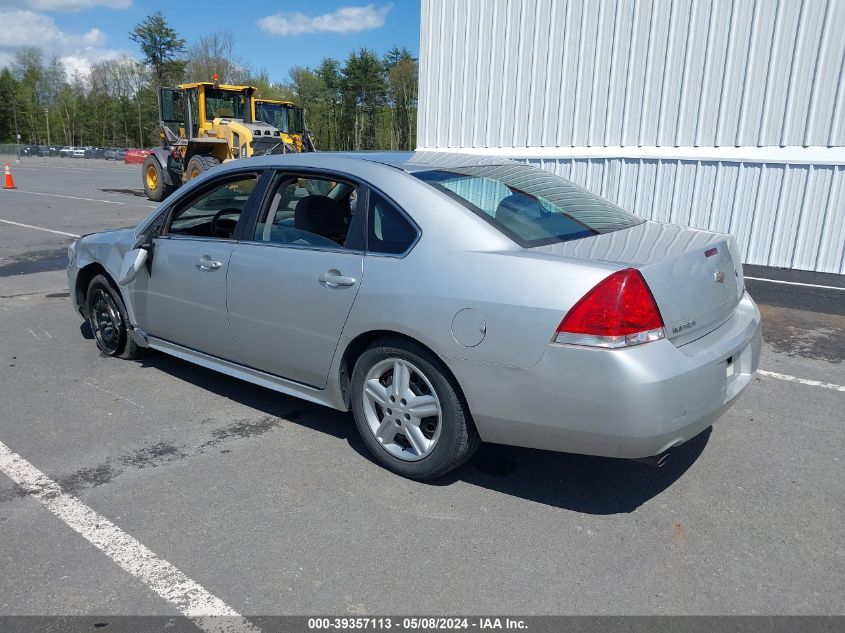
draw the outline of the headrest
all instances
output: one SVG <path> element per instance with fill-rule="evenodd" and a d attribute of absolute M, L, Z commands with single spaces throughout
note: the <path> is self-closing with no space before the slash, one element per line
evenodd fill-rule
<path fill-rule="evenodd" d="M 328 196 L 316 195 L 311 195 L 300 200 L 295 207 L 294 216 L 294 224 L 295 228 L 306 231 L 335 240 L 341 240 L 346 232 L 343 209 L 337 202 Z"/>
<path fill-rule="evenodd" d="M 524 194 L 516 193 L 508 196 L 501 201 L 497 207 L 494 218 L 501 213 L 505 216 L 509 215 L 515 215 L 528 219 L 542 217 L 542 208 L 537 200 Z"/>

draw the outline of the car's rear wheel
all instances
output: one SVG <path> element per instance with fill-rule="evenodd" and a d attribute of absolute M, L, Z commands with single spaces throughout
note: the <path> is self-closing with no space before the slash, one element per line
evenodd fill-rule
<path fill-rule="evenodd" d="M 144 349 L 139 347 L 129 335 L 128 328 L 129 321 L 125 306 L 119 293 L 105 276 L 97 275 L 91 281 L 88 288 L 86 305 L 89 324 L 93 333 L 98 348 L 106 355 L 129 359 L 134 359 L 143 355 Z"/>
<path fill-rule="evenodd" d="M 453 380 L 434 356 L 423 347 L 400 339 L 382 339 L 364 352 L 356 362 L 352 377 L 352 407 L 357 427 L 364 441 L 377 460 L 393 472 L 413 479 L 431 479 L 442 475 L 459 466 L 472 456 L 480 443 L 478 434 Z"/>

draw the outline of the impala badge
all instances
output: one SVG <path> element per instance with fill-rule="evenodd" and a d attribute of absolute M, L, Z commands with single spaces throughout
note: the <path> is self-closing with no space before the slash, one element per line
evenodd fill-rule
<path fill-rule="evenodd" d="M 722 270 L 716 270 L 714 274 L 714 281 L 717 283 L 724 283 L 725 276 Z"/>

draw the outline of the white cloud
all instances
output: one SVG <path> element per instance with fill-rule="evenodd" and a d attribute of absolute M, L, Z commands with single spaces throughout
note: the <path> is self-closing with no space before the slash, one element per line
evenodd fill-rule
<path fill-rule="evenodd" d="M 48 16 L 25 10 L 14 9 L 6 11 L 0 10 L 0 23 L 3 27 L 0 31 L 0 47 L 15 47 L 31 45 L 37 45 L 41 42 L 59 39 L 63 35 L 56 25 L 53 19 Z"/>
<path fill-rule="evenodd" d="M 274 35 L 285 36 L 322 32 L 343 33 L 361 31 L 378 28 L 384 25 L 385 19 L 393 5 L 387 5 L 380 7 L 371 4 L 363 7 L 342 7 L 330 13 L 316 16 L 309 16 L 303 13 L 283 12 L 261 18 L 256 22 L 263 31 Z"/>
<path fill-rule="evenodd" d="M 90 48 L 83 51 L 79 54 L 62 55 L 59 59 L 63 63 L 67 77 L 71 80 L 76 74 L 86 78 L 90 74 L 92 65 L 98 62 L 107 60 L 118 59 L 126 55 L 127 53 L 113 49 L 104 49 Z"/>
<path fill-rule="evenodd" d="M 39 11 L 57 11 L 74 12 L 89 9 L 100 6 L 115 9 L 124 9 L 129 8 L 132 4 L 132 0 L 19 0 L 7 3 Z"/>
<path fill-rule="evenodd" d="M 81 39 L 82 43 L 87 46 L 101 46 L 105 41 L 105 34 L 98 28 L 94 27 L 83 35 Z"/>
<path fill-rule="evenodd" d="M 64 63 L 69 79 L 77 73 L 87 76 L 93 63 L 107 59 L 119 58 L 123 52 L 113 49 L 103 48 L 107 36 L 98 28 L 94 27 L 81 35 L 62 31 L 50 16 L 23 9 L 0 10 L 0 67 L 11 65 L 16 49 L 23 46 L 39 46 L 47 57 L 54 54 Z"/>
<path fill-rule="evenodd" d="M 41 46 L 59 43 L 68 46 L 80 45 L 85 46 L 98 46 L 103 44 L 105 40 L 105 34 L 99 29 L 95 27 L 80 36 L 63 32 L 58 28 L 53 19 L 47 15 L 19 9 L 0 10 L 0 23 L 3 27 L 0 31 L 0 47 Z"/>

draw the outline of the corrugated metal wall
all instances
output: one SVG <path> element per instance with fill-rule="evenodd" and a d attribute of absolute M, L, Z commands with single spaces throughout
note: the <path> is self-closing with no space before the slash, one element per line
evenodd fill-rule
<path fill-rule="evenodd" d="M 422 0 L 421 97 L 419 144 L 424 147 L 585 146 L 830 146 L 845 145 L 845 3 L 841 0 Z"/>
<path fill-rule="evenodd" d="M 527 160 L 569 178 L 646 218 L 735 233 L 746 262 L 845 274 L 845 164 L 812 164 L 813 148 L 845 146 L 845 0 L 422 0 L 418 136 L 420 147 L 436 149 L 488 148 L 504 154 L 503 148 L 543 148 L 548 160 Z M 687 160 L 700 147 L 786 147 L 779 163 Z M 614 158 L 613 147 L 678 148 L 678 156 L 650 159 Z M 598 148 L 602 157 L 589 159 L 566 157 L 576 148 Z M 532 151 L 513 151 L 514 156 L 531 157 Z M 549 148 L 561 148 L 561 156 L 549 152 Z"/>

